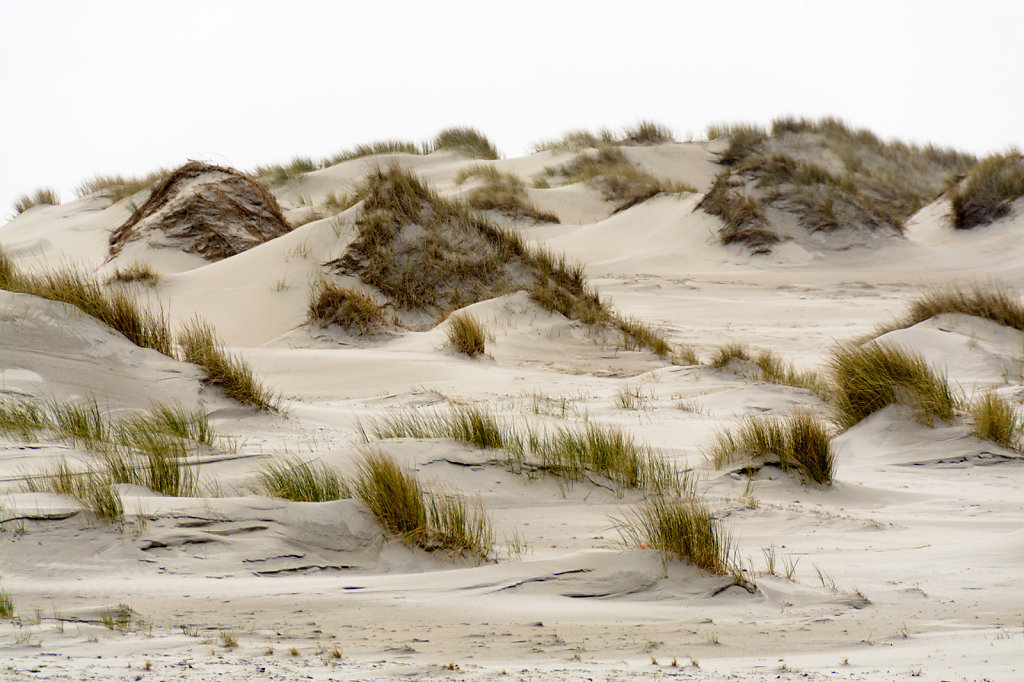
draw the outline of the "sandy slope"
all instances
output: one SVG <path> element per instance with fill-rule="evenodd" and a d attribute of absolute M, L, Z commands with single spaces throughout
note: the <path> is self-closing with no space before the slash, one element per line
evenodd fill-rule
<path fill-rule="evenodd" d="M 142 258 L 166 275 L 148 295 L 178 321 L 201 314 L 288 399 L 288 415 L 254 415 L 200 384 L 196 369 L 135 347 L 71 308 L 19 295 L 0 294 L 0 391 L 63 398 L 92 394 L 111 410 L 176 399 L 205 406 L 217 431 L 237 442 L 237 451 L 210 455 L 200 468 L 208 498 L 167 498 L 125 485 L 126 524 L 118 529 L 91 522 L 68 497 L 18 492 L 22 474 L 58 456 L 89 457 L 70 446 L 0 441 L 0 583 L 15 599 L 21 623 L 0 623 L 0 640 L 9 679 L 135 679 L 150 660 L 160 679 L 382 679 L 396 677 L 503 679 L 503 670 L 521 679 L 719 679 L 732 673 L 743 679 L 1016 679 L 1021 675 L 1024 470 L 1018 454 L 972 437 L 964 424 L 921 426 L 904 408 L 888 407 L 837 438 L 838 476 L 832 489 L 816 489 L 766 468 L 749 489 L 743 475 L 709 469 L 700 450 L 719 428 L 746 414 L 780 412 L 796 405 L 826 409 L 810 391 L 750 381 L 730 371 L 669 365 L 650 354 L 629 352 L 515 293 L 470 307 L 495 335 L 486 357 L 470 360 L 445 347 L 442 329 L 365 339 L 303 325 L 309 287 L 355 234 L 352 209 L 212 265 L 167 249 L 131 248 L 104 269 Z M 922 284 L 994 276 L 1024 286 L 1024 210 L 988 228 L 956 235 L 945 225 L 942 201 L 921 210 L 902 241 L 888 238 L 834 251 L 807 239 L 757 258 L 713 244 L 714 219 L 694 210 L 697 196 L 658 197 L 614 216 L 591 188 L 572 186 L 530 192 L 540 208 L 557 212 L 563 224 L 520 227 L 530 237 L 585 263 L 595 285 L 618 306 L 706 356 L 719 344 L 734 340 L 777 352 L 804 367 L 820 367 L 834 340 L 859 336 L 897 313 Z M 515 476 L 482 452 L 450 442 L 401 440 L 380 445 L 432 482 L 479 494 L 494 520 L 499 560 L 478 567 L 386 542 L 359 502 L 295 503 L 251 495 L 252 473 L 266 458 L 298 453 L 350 471 L 362 448 L 356 425 L 397 408 L 434 409 L 456 402 L 484 405 L 502 416 L 552 426 L 593 422 L 619 425 L 702 477 L 708 501 L 731 530 L 757 588 L 754 594 L 647 551 L 623 548 L 613 524 L 637 503 L 637 496 L 583 483 L 568 488 Z M 892 341 L 914 347 L 967 391 L 993 386 L 1010 399 L 1024 397 L 1024 335 L 977 319 L 946 315 L 889 335 Z M 108 231 L 123 221 L 127 209 L 92 198 L 63 206 L 32 209 L 0 229 L 0 245 L 21 264 L 58 263 L 71 255 L 100 268 Z M 716 169 L 704 144 L 629 149 L 631 157 L 653 173 L 705 187 Z M 311 174 L 276 191 L 285 209 L 349 189 L 378 159 L 359 159 Z M 447 152 L 425 157 L 398 155 L 443 193 L 459 194 L 452 178 L 470 162 Z M 143 625 L 123 634 L 101 626 L 100 611 L 119 602 L 130 605 Z M 493 163 L 530 179 L 558 160 L 547 152 Z M 777 568 L 795 563 L 794 581 L 766 573 L 765 547 L 775 547 Z M 635 411 L 616 406 L 623 389 L 639 396 Z M 220 647 L 222 630 L 237 634 L 238 648 Z"/>

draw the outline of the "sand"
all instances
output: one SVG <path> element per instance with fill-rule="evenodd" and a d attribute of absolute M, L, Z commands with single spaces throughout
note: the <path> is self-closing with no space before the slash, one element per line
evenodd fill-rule
<path fill-rule="evenodd" d="M 283 414 L 253 413 L 201 383 L 198 369 L 137 347 L 69 306 L 0 291 L 0 392 L 65 399 L 93 396 L 112 411 L 176 400 L 204 407 L 217 431 L 238 447 L 209 455 L 200 466 L 203 497 L 171 498 L 123 485 L 126 522 L 112 527 L 90 518 L 71 497 L 20 491 L 23 476 L 60 457 L 87 458 L 71 445 L 0 440 L 0 586 L 14 598 L 18 619 L 0 621 L 4 679 L 752 679 L 1018 679 L 1024 674 L 1021 567 L 1024 556 L 1024 467 L 1020 454 L 973 437 L 966 423 L 923 425 L 904 407 L 888 407 L 834 439 L 839 465 L 834 485 L 819 489 L 773 469 L 763 469 L 751 488 L 743 475 L 711 468 L 701 451 L 717 431 L 744 415 L 827 408 L 811 391 L 761 382 L 707 365 L 675 366 L 649 353 L 626 351 L 580 324 L 540 309 L 521 292 L 469 306 L 494 334 L 485 356 L 470 360 L 446 347 L 442 328 L 362 339 L 304 324 L 310 286 L 355 236 L 356 207 L 215 263 L 141 240 L 107 263 L 107 236 L 128 217 L 126 204 L 90 197 L 58 207 L 36 206 L 0 228 L 0 246 L 23 267 L 39 269 L 72 260 L 102 273 L 135 260 L 149 261 L 164 277 L 143 295 L 164 306 L 176 325 L 198 313 L 285 398 Z M 924 207 L 910 222 L 905 238 L 863 237 L 835 249 L 825 239 L 786 243 L 765 257 L 714 244 L 716 219 L 694 210 L 700 195 L 660 196 L 615 215 L 595 190 L 577 185 L 529 192 L 539 208 L 559 214 L 561 225 L 515 225 L 528 237 L 585 264 L 594 285 L 623 313 L 637 317 L 706 358 L 721 344 L 735 340 L 820 372 L 834 342 L 865 334 L 899 313 L 922 286 L 995 277 L 1024 288 L 1024 206 L 985 229 L 953 233 L 944 199 Z M 441 408 L 451 404 L 483 405 L 501 416 L 553 426 L 591 422 L 618 426 L 700 476 L 704 498 L 730 531 L 756 590 L 750 592 L 652 551 L 625 547 L 613 525 L 638 503 L 638 495 L 580 482 L 568 487 L 514 475 L 480 451 L 451 441 L 403 439 L 379 444 L 426 480 L 480 496 L 494 521 L 497 559 L 482 565 L 412 549 L 384 537 L 359 501 L 297 503 L 252 494 L 253 474 L 267 459 L 299 454 L 350 471 L 363 448 L 357 425 L 392 410 Z M 921 352 L 967 394 L 993 387 L 1010 399 L 1024 398 L 1024 334 L 964 315 L 944 315 L 888 336 Z M 632 159 L 655 174 L 707 188 L 717 168 L 706 144 L 669 144 L 628 150 Z M 302 211 L 298 198 L 345 192 L 382 158 L 347 161 L 274 190 L 286 214 Z M 465 191 L 453 183 L 458 170 L 475 162 L 441 151 L 427 156 L 396 155 L 446 196 Z M 492 163 L 529 181 L 559 159 L 544 153 Z M 131 625 L 122 630 L 104 627 L 100 613 L 119 604 L 131 607 Z M 774 548 L 777 569 L 795 563 L 794 580 L 769 574 L 765 548 Z M 639 396 L 636 410 L 615 404 L 622 390 Z"/>

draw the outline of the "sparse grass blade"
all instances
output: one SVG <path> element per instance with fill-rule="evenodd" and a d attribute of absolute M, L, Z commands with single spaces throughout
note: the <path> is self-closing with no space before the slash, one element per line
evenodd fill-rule
<path fill-rule="evenodd" d="M 186 324 L 178 336 L 178 342 L 181 348 L 183 359 L 204 369 L 207 375 L 206 379 L 210 384 L 221 387 L 227 395 L 241 403 L 263 410 L 273 409 L 277 400 L 273 393 L 255 376 L 250 366 L 239 356 L 230 353 L 218 338 L 210 325 L 197 317 Z"/>

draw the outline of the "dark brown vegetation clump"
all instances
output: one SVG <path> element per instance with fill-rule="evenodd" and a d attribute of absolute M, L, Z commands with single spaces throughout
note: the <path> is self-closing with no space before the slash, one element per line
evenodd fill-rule
<path fill-rule="evenodd" d="M 290 231 L 276 199 L 265 186 L 234 169 L 193 161 L 170 173 L 153 188 L 147 201 L 123 224 L 114 230 L 110 238 L 110 254 L 113 258 L 130 242 L 158 230 L 185 251 L 198 254 L 210 260 L 218 260 L 235 255 Z"/>
<path fill-rule="evenodd" d="M 1024 195 L 1024 155 L 1018 150 L 1014 149 L 1002 154 L 995 154 L 982 160 L 973 168 L 953 195 L 952 200 L 952 219 L 956 229 L 969 229 L 976 226 L 988 224 L 1008 214 L 1012 203 Z"/>
<path fill-rule="evenodd" d="M 722 219 L 725 225 L 719 230 L 719 240 L 724 245 L 739 243 L 751 249 L 754 254 L 769 252 L 772 245 L 780 241 L 779 236 L 769 228 L 762 206 L 757 199 L 742 190 L 743 183 L 734 183 L 730 171 L 724 171 L 717 176 L 711 188 L 698 205 L 699 208 Z"/>
<path fill-rule="evenodd" d="M 348 330 L 360 333 L 366 333 L 383 322 L 383 314 L 379 305 L 367 293 L 348 287 L 343 287 L 326 279 L 317 284 L 310 302 L 308 313 L 309 319 L 320 323 L 323 328 L 331 324 L 336 324 Z"/>

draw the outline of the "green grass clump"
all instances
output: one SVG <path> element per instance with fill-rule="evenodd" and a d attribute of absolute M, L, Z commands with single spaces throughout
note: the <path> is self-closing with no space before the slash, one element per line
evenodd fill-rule
<path fill-rule="evenodd" d="M 349 287 L 343 287 L 328 280 L 320 280 L 315 287 L 308 308 L 308 315 L 311 322 L 319 322 L 323 328 L 331 324 L 337 324 L 343 328 L 365 334 L 384 321 L 383 312 L 373 297 L 362 291 Z"/>
<path fill-rule="evenodd" d="M 124 335 L 131 342 L 141 347 L 151 348 L 169 357 L 173 357 L 169 322 L 163 312 L 154 312 L 144 309 L 134 298 L 124 291 L 108 291 L 98 279 L 66 266 L 60 269 L 39 274 L 23 273 L 7 258 L 3 257 L 0 267 L 0 287 L 16 293 L 25 293 L 72 305 Z"/>
<path fill-rule="evenodd" d="M 365 503 L 378 523 L 386 532 L 399 536 L 404 543 L 431 551 L 442 549 L 458 554 L 467 554 L 484 561 L 493 549 L 493 533 L 479 497 L 473 507 L 461 496 L 445 491 L 435 493 L 425 490 L 413 474 L 403 469 L 387 454 L 372 450 L 363 457 L 354 486 L 355 495 Z"/>
<path fill-rule="evenodd" d="M 969 229 L 976 226 L 987 224 L 1008 214 L 1012 203 L 1024 195 L 1024 155 L 1016 148 L 1007 152 L 990 156 L 977 163 L 971 170 L 957 191 L 953 194 L 951 204 L 953 224 L 958 229 Z"/>
<path fill-rule="evenodd" d="M 657 549 L 682 561 L 686 561 L 714 575 L 722 575 L 728 572 L 732 552 L 730 540 L 707 507 L 698 499 L 692 496 L 665 496 L 658 495 L 649 498 L 641 503 L 638 509 L 615 524 L 626 546 L 641 549 Z"/>
<path fill-rule="evenodd" d="M 25 492 L 48 492 L 72 496 L 77 499 L 82 506 L 93 513 L 100 519 L 106 522 L 118 521 L 123 517 L 123 505 L 120 495 L 113 487 L 117 482 L 105 472 L 101 471 L 73 469 L 66 460 L 61 459 L 50 469 L 35 477 L 25 477 L 24 486 Z"/>
<path fill-rule="evenodd" d="M 762 205 L 756 197 L 741 190 L 741 185 L 735 183 L 731 172 L 727 170 L 717 175 L 714 182 L 697 207 L 713 215 L 720 217 L 724 224 L 718 231 L 719 242 L 723 245 L 740 244 L 751 249 L 753 253 L 765 253 L 770 251 L 772 246 L 780 241 L 779 236 L 769 227 Z"/>
<path fill-rule="evenodd" d="M 273 409 L 277 401 L 276 396 L 256 377 L 247 362 L 239 356 L 229 353 L 224 345 L 217 337 L 212 327 L 202 320 L 195 318 L 186 324 L 178 336 L 178 341 L 184 361 L 199 365 L 206 373 L 206 382 L 222 388 L 228 396 L 243 404 L 250 405 L 261 410 Z"/>
<path fill-rule="evenodd" d="M 324 464 L 319 464 L 297 458 L 289 458 L 280 463 L 272 462 L 265 464 L 257 474 L 258 482 L 253 491 L 258 494 L 304 502 L 324 502 L 353 497 L 350 488 L 335 469 Z"/>
<path fill-rule="evenodd" d="M 671 356 L 675 352 L 666 339 L 648 325 L 634 318 L 617 317 L 616 322 L 623 334 L 623 347 L 629 350 L 634 350 L 645 348 L 662 357 Z M 679 357 L 683 359 L 694 359 L 683 349 L 678 349 Z"/>
<path fill-rule="evenodd" d="M 455 151 L 468 157 L 489 160 L 497 160 L 499 155 L 495 147 L 479 130 L 469 127 L 452 127 L 439 132 L 429 146 L 429 151 L 446 150 Z"/>
<path fill-rule="evenodd" d="M 118 282 L 125 283 L 138 282 L 147 286 L 155 286 L 159 283 L 160 275 L 148 264 L 139 262 L 135 262 L 127 266 L 117 268 L 114 272 L 106 281 L 107 284 Z"/>
<path fill-rule="evenodd" d="M 500 449 L 506 452 L 504 463 L 517 473 L 542 473 L 570 483 L 580 481 L 593 474 L 612 482 L 618 487 L 656 491 L 685 489 L 690 483 L 684 475 L 647 447 L 637 442 L 628 434 L 618 428 L 592 425 L 582 428 L 561 428 L 551 432 L 539 432 L 531 428 L 518 428 L 511 424 L 501 422 L 485 410 L 473 407 L 457 407 L 445 412 L 396 412 L 370 422 L 363 430 L 363 438 L 451 438 L 483 449 Z"/>
<path fill-rule="evenodd" d="M 13 599 L 10 594 L 4 589 L 0 588 L 0 618 L 10 619 L 14 617 L 15 609 Z"/>
<path fill-rule="evenodd" d="M 746 360 L 750 359 L 748 350 L 745 345 L 732 342 L 719 346 L 713 354 L 711 358 L 711 365 L 716 368 L 720 369 L 726 367 L 733 359 Z"/>
<path fill-rule="evenodd" d="M 162 168 L 140 177 L 128 177 L 117 174 L 113 175 L 97 175 L 79 185 L 76 191 L 77 195 L 82 198 L 94 193 L 100 192 L 109 197 L 116 203 L 122 199 L 133 195 L 145 189 L 149 189 L 171 172 L 167 168 Z"/>
<path fill-rule="evenodd" d="M 484 353 L 487 334 L 483 324 L 468 313 L 453 314 L 449 319 L 446 334 L 448 345 L 455 347 L 458 351 L 472 357 Z"/>
<path fill-rule="evenodd" d="M 23 194 L 16 198 L 14 205 L 15 214 L 18 215 L 37 205 L 60 205 L 61 201 L 56 190 L 44 187 L 36 190 L 31 195 Z"/>
<path fill-rule="evenodd" d="M 604 200 L 616 203 L 615 213 L 624 210 L 662 193 L 696 192 L 692 186 L 660 180 L 633 164 L 619 148 L 608 144 L 603 144 L 595 150 L 583 151 L 568 163 L 560 167 L 547 169 L 547 173 L 554 178 L 559 178 L 562 184 L 584 182 L 601 192 Z"/>
<path fill-rule="evenodd" d="M 461 170 L 456 177 L 456 184 L 461 184 L 474 177 L 483 179 L 484 184 L 470 191 L 465 199 L 472 208 L 479 210 L 496 210 L 513 219 L 527 218 L 539 223 L 547 222 L 559 223 L 558 217 L 551 213 L 541 211 L 528 201 L 526 186 L 521 178 L 511 173 L 503 173 L 490 166 L 481 165 Z"/>
<path fill-rule="evenodd" d="M 719 469 L 738 458 L 744 458 L 750 461 L 773 455 L 777 457 L 783 470 L 795 469 L 807 480 L 827 486 L 832 482 L 835 461 L 828 430 L 824 422 L 807 411 L 801 410 L 782 418 L 759 415 L 745 418 L 736 428 L 720 432 L 707 452 L 715 467 Z"/>
<path fill-rule="evenodd" d="M 340 152 L 329 158 L 326 165 L 332 165 L 354 159 L 383 154 L 395 154 L 399 153 L 410 154 L 421 154 L 422 148 L 413 142 L 397 140 L 384 140 L 366 144 L 359 144 L 352 149 Z"/>
<path fill-rule="evenodd" d="M 923 357 L 915 352 L 898 346 L 872 342 L 861 346 L 851 343 L 841 344 L 833 352 L 828 364 L 834 386 L 833 401 L 836 422 L 843 429 L 850 428 L 874 412 L 892 404 L 905 404 L 913 407 L 921 420 L 929 423 L 935 418 L 949 422 L 959 404 L 946 379 L 932 371 Z"/>
<path fill-rule="evenodd" d="M 208 416 L 202 410 L 190 410 L 180 403 L 170 404 L 155 402 L 150 404 L 148 411 L 144 414 L 123 418 L 119 424 L 121 430 L 149 431 L 171 435 L 184 440 L 189 440 L 202 445 L 212 446 L 214 442 L 214 432 L 209 423 Z"/>
<path fill-rule="evenodd" d="M 1017 449 L 1024 447 L 1024 422 L 1011 404 L 993 391 L 987 391 L 979 396 L 970 404 L 969 411 L 975 420 L 974 432 L 979 438 L 991 441 L 1008 448 Z"/>
<path fill-rule="evenodd" d="M 872 336 L 879 336 L 894 330 L 910 327 L 943 313 L 957 313 L 985 319 L 1024 332 L 1024 307 L 1020 294 L 1011 286 L 997 282 L 975 283 L 965 286 L 950 285 L 927 290 L 911 301 L 905 314 L 893 322 L 879 326 Z"/>
<path fill-rule="evenodd" d="M 37 432 L 51 427 L 52 423 L 47 413 L 36 404 L 26 400 L 19 400 L 6 396 L 0 396 L 0 430 L 7 434 L 15 434 L 27 441 L 32 440 Z"/>
<path fill-rule="evenodd" d="M 306 174 L 321 169 L 325 167 L 325 161 L 308 157 L 297 157 L 287 163 L 283 163 L 258 166 L 249 173 L 250 176 L 262 179 L 273 185 L 281 185 Z"/>
<path fill-rule="evenodd" d="M 660 144 L 673 141 L 673 135 L 671 129 L 664 125 L 650 120 L 642 120 L 634 125 L 626 127 L 624 131 L 623 142 L 627 144 L 642 145 L 649 145 Z"/>

